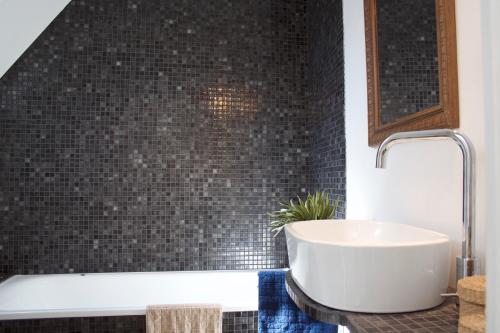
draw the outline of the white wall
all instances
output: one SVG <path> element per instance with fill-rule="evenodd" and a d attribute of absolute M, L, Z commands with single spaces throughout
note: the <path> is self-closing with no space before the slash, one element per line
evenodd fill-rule
<path fill-rule="evenodd" d="M 500 278 L 500 204 L 500 153 L 500 97 L 498 93 L 500 89 L 500 44 L 498 40 L 498 31 L 500 31 L 500 2 L 496 0 L 482 0 L 482 21 L 484 48 L 485 97 L 486 129 L 487 184 L 488 188 L 487 202 L 488 209 L 487 220 L 488 240 L 487 255 L 488 261 L 487 272 L 487 306 L 488 332 L 500 332 L 500 319 L 498 315 L 500 311 L 500 290 L 499 286 Z"/>
<path fill-rule="evenodd" d="M 346 175 L 347 217 L 352 218 L 386 220 L 410 224 L 435 230 L 450 235 L 453 241 L 454 258 L 460 247 L 462 178 L 461 155 L 458 148 L 453 143 L 445 141 L 433 141 L 401 144 L 393 147 L 389 153 L 387 163 L 387 170 L 375 169 L 375 149 L 368 147 L 365 45 L 364 32 L 363 0 L 343 0 L 344 22 L 346 113 Z M 480 257 L 484 262 L 485 244 L 485 173 L 484 152 L 485 148 L 484 131 L 483 73 L 481 69 L 482 59 L 481 46 L 480 1 L 456 0 L 460 114 L 461 130 L 470 137 L 476 149 L 477 159 L 477 247 Z M 455 275 L 453 267 L 450 277 L 451 284 Z"/>
<path fill-rule="evenodd" d="M 5 73 L 48 25 L 62 10 L 71 0 L 0 0 L 0 79 Z"/>

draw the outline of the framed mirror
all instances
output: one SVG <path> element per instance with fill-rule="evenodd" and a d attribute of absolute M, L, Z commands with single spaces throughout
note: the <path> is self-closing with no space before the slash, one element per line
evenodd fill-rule
<path fill-rule="evenodd" d="M 374 147 L 394 132 L 442 128 L 459 128 L 458 87 L 456 48 L 455 7 L 454 0 L 364 0 L 368 95 L 368 117 L 369 145 Z"/>

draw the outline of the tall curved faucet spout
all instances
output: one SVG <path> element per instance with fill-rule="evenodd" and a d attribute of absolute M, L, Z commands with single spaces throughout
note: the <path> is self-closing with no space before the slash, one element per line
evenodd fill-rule
<path fill-rule="evenodd" d="M 378 148 L 376 159 L 376 168 L 386 168 L 386 158 L 390 147 L 396 144 L 407 141 L 434 139 L 450 139 L 458 145 L 462 153 L 463 167 L 462 234 L 462 247 L 461 256 L 457 257 L 456 263 L 457 281 L 465 276 L 471 276 L 478 272 L 479 266 L 478 261 L 475 255 L 475 153 L 473 145 L 469 138 L 465 135 L 456 130 L 446 129 L 438 129 L 434 130 L 415 131 L 394 133 L 384 140 Z"/>

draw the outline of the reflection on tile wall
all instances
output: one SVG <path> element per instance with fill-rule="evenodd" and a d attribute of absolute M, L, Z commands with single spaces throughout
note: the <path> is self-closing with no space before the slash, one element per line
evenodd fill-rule
<path fill-rule="evenodd" d="M 335 217 L 340 218 L 345 217 L 345 190 L 346 186 L 345 165 L 345 137 L 344 114 L 344 76 L 342 0 L 310 0 L 307 7 L 308 37 L 308 56 L 306 77 L 307 83 L 307 98 L 310 115 L 310 143 L 308 164 L 310 172 L 310 188 L 328 191 L 334 198 L 338 198 L 340 204 Z"/>
<path fill-rule="evenodd" d="M 402 117 L 439 104 L 439 74 L 436 23 L 436 0 L 416 0 L 405 2 L 398 0 L 385 0 L 377 2 L 377 23 L 380 78 L 380 96 L 381 120 L 383 124 L 390 123 Z"/>
<path fill-rule="evenodd" d="M 83 272 L 269 268 L 286 266 L 284 237 L 273 238 L 268 230 L 266 213 L 307 188 L 307 136 L 304 70 L 306 57 L 305 4 L 302 0 L 249 1 L 245 0 L 206 1 L 184 0 L 73 0 L 0 81 L 0 169 L 2 176 L 0 182 L 0 274 Z"/>

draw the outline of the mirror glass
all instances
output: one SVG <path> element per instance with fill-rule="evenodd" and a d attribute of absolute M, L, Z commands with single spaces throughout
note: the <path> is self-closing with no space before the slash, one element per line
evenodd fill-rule
<path fill-rule="evenodd" d="M 440 101 L 439 74 L 438 44 L 436 10 L 435 0 L 414 0 L 410 1 L 392 0 L 377 0 L 376 5 L 377 25 L 376 30 L 378 53 L 378 64 L 380 107 L 379 120 L 382 125 L 394 122 L 401 118 L 439 105 Z"/>

